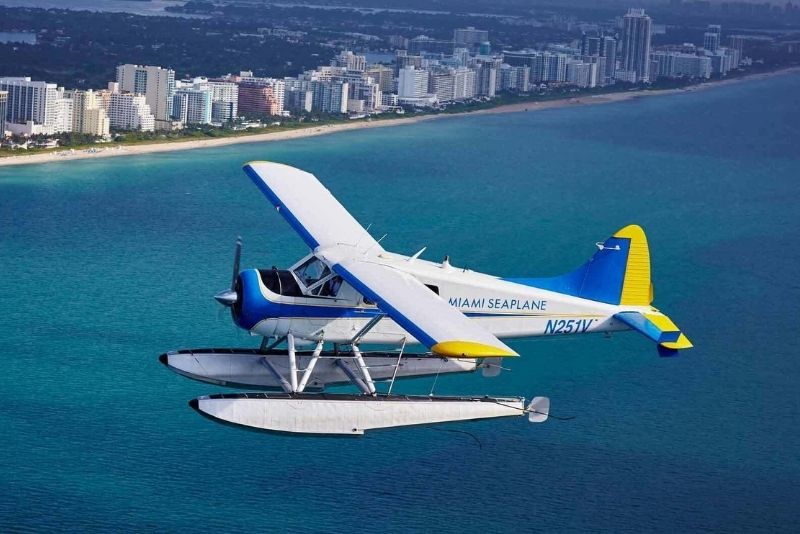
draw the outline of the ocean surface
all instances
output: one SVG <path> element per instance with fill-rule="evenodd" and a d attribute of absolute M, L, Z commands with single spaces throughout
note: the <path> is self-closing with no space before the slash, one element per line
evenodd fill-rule
<path fill-rule="evenodd" d="M 142 156 L 0 168 L 0 514 L 0 530 L 346 532 L 708 531 L 800 531 L 800 364 L 798 336 L 800 289 L 800 75 L 794 74 L 684 94 L 598 106 L 455 118 L 299 140 Z M 653 345 L 637 333 L 512 341 L 522 356 L 497 378 L 468 375 L 439 377 L 438 394 L 549 395 L 554 415 L 576 418 L 533 426 L 520 418 L 371 432 L 362 438 L 300 438 L 252 432 L 215 424 L 189 409 L 187 400 L 224 389 L 178 377 L 159 364 L 157 354 L 173 348 L 258 345 L 258 340 L 238 333 L 211 296 L 228 285 L 235 237 L 244 237 L 243 266 L 288 266 L 307 250 L 239 168 L 250 159 L 273 159 L 313 171 L 336 195 L 390 250 L 410 254 L 427 245 L 425 257 L 500 275 L 554 275 L 572 269 L 594 253 L 595 244 L 630 222 L 643 225 L 650 241 L 656 304 L 681 326 L 697 347 L 676 358 L 660 359 Z M 429 393 L 432 378 L 397 384 L 397 392 Z"/>

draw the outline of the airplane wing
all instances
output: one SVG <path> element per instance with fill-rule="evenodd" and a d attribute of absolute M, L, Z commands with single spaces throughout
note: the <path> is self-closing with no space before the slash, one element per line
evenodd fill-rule
<path fill-rule="evenodd" d="M 244 165 L 244 171 L 312 250 L 317 248 L 338 245 L 349 245 L 362 250 L 371 249 L 379 253 L 382 249 L 370 235 L 319 181 L 314 175 L 284 164 L 262 161 L 253 161 Z"/>
<path fill-rule="evenodd" d="M 350 257 L 332 265 L 332 269 L 363 295 L 376 302 L 377 306 L 434 353 L 446 357 L 494 357 L 517 356 L 519 355 L 493 335 L 455 309 L 411 275 L 389 266 L 374 261 L 367 257 Z"/>

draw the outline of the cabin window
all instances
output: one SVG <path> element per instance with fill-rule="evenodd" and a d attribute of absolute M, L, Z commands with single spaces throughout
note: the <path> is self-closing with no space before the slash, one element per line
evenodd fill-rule
<path fill-rule="evenodd" d="M 312 257 L 294 270 L 294 273 L 302 284 L 303 283 L 306 288 L 312 286 L 330 274 L 329 268 L 320 260 L 315 257 Z"/>
<path fill-rule="evenodd" d="M 312 286 L 308 288 L 308 293 L 315 296 L 332 297 L 336 297 L 341 287 L 343 281 L 341 277 L 337 275 L 329 275 L 328 277 L 323 279 Z"/>
<path fill-rule="evenodd" d="M 426 284 L 426 287 L 436 294 L 437 295 L 439 295 L 439 287 L 435 285 Z"/>

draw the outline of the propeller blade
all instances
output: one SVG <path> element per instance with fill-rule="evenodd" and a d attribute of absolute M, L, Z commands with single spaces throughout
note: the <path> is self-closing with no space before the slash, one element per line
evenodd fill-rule
<path fill-rule="evenodd" d="M 231 286 L 231 290 L 235 290 L 235 285 L 236 279 L 239 273 L 240 266 L 240 262 L 242 246 L 242 240 L 241 236 L 238 236 L 236 241 L 234 259 L 233 272 Z"/>

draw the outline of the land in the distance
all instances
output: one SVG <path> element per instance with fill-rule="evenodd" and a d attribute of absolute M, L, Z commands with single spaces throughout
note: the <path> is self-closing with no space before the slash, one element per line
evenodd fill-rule
<path fill-rule="evenodd" d="M 94 146 L 77 149 L 52 149 L 0 158 L 0 167 L 5 166 L 46 163 L 110 157 L 129 156 L 225 146 L 234 144 L 279 141 L 330 134 L 361 129 L 403 125 L 466 114 L 530 112 L 573 106 L 596 105 L 628 101 L 645 97 L 686 93 L 757 79 L 800 72 L 800 67 L 791 67 L 775 71 L 756 73 L 720 81 L 667 89 L 646 89 L 589 94 L 537 101 L 520 102 L 455 113 L 433 113 L 404 117 L 400 116 L 378 120 L 339 121 L 325 124 L 299 125 L 290 129 L 275 128 L 271 131 L 243 132 L 227 137 L 204 139 L 176 139 L 137 144 L 110 144 L 103 147 Z"/>

